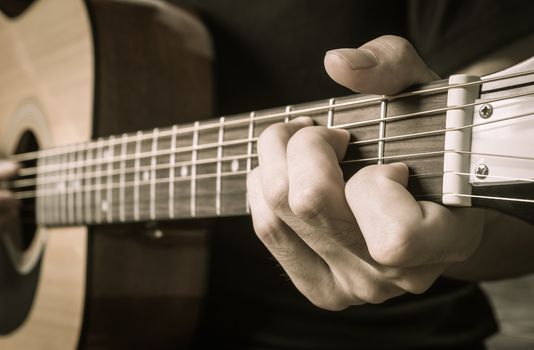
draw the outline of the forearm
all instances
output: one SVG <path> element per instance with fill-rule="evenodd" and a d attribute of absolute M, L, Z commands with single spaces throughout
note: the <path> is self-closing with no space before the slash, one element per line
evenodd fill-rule
<path fill-rule="evenodd" d="M 469 258 L 463 262 L 453 264 L 445 271 L 445 276 L 463 280 L 480 281 L 510 278 L 534 272 L 534 226 L 519 219 L 492 211 L 486 211 L 484 233 L 480 244 L 476 251 Z"/>

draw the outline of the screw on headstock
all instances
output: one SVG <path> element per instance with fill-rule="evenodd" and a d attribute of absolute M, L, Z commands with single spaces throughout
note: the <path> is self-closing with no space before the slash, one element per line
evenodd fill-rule
<path fill-rule="evenodd" d="M 489 169 L 487 165 L 483 164 L 480 164 L 476 167 L 475 172 L 475 176 L 479 179 L 483 180 L 483 179 L 487 178 L 487 177 L 489 173 Z"/>
<path fill-rule="evenodd" d="M 481 118 L 486 119 L 490 117 L 493 113 L 493 106 L 490 104 L 483 104 L 479 109 L 479 115 Z"/>

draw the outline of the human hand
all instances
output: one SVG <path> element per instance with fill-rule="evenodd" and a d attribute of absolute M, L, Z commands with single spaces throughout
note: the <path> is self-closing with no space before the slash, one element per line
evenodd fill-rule
<path fill-rule="evenodd" d="M 19 201 L 15 198 L 12 192 L 4 189 L 0 189 L 0 234 L 5 231 L 1 228 L 3 228 L 18 215 L 18 205 Z M 0 182 L 8 180 L 16 174 L 17 168 L 16 164 L 4 160 L 0 160 Z"/>
<path fill-rule="evenodd" d="M 349 132 L 314 126 L 310 118 L 300 117 L 289 123 L 272 125 L 262 133 L 258 141 L 259 167 L 253 170 L 248 178 L 249 201 L 255 230 L 258 236 L 285 270 L 297 288 L 314 304 L 325 309 L 339 310 L 351 305 L 365 303 L 378 303 L 407 292 L 423 293 L 449 265 L 468 258 L 479 244 L 483 227 L 483 212 L 479 210 L 451 209 L 430 202 L 416 201 L 406 189 L 409 169 L 403 164 L 376 165 L 363 168 L 345 184 L 339 164 L 344 155 L 349 139 Z M 433 80 L 438 77 L 426 66 L 406 40 L 390 35 L 373 40 L 358 49 L 345 49 L 330 51 L 325 58 L 325 66 L 328 73 L 335 81 L 355 91 L 378 94 L 393 94 L 413 84 Z"/>

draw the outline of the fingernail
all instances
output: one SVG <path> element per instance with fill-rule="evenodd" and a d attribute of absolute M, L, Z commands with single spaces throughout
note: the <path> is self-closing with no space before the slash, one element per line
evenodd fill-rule
<path fill-rule="evenodd" d="M 314 123 L 312 118 L 305 116 L 301 116 L 296 118 L 295 118 L 290 121 L 291 123 L 300 124 L 306 126 L 312 126 Z"/>
<path fill-rule="evenodd" d="M 389 164 L 391 166 L 398 168 L 398 169 L 407 170 L 409 171 L 409 168 L 405 163 L 401 162 L 398 162 Z"/>
<path fill-rule="evenodd" d="M 347 138 L 347 140 L 350 139 L 350 132 L 348 130 L 344 129 L 329 129 L 333 132 L 337 134 L 341 137 Z"/>
<path fill-rule="evenodd" d="M 377 57 L 370 51 L 366 49 L 353 49 L 346 48 L 342 49 L 337 49 L 328 51 L 325 55 L 332 55 L 336 56 L 340 58 L 350 65 L 353 70 L 370 68 L 375 66 L 379 64 Z"/>

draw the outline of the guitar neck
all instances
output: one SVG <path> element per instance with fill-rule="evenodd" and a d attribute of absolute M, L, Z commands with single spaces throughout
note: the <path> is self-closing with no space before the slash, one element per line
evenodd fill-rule
<path fill-rule="evenodd" d="M 285 122 L 302 115 L 312 117 L 317 124 L 333 128 L 346 128 L 352 133 L 352 139 L 342 166 L 347 177 L 365 165 L 405 161 L 411 169 L 410 189 L 415 196 L 431 196 L 441 192 L 442 181 L 443 161 L 445 114 L 443 110 L 447 102 L 446 82 L 437 82 L 420 88 L 428 93 L 407 94 L 391 97 L 357 95 L 242 114 L 190 124 L 103 138 L 92 142 L 38 152 L 37 167 L 21 169 L 21 175 L 31 177 L 19 181 L 18 186 L 28 185 L 19 197 L 36 197 L 37 222 L 47 226 L 152 221 L 186 218 L 245 215 L 249 213 L 246 195 L 246 176 L 257 165 L 256 140 L 263 130 L 273 123 Z M 36 155 L 27 154 L 19 156 L 21 161 L 27 161 Z M 422 134 L 417 137 L 407 137 L 414 134 Z"/>

